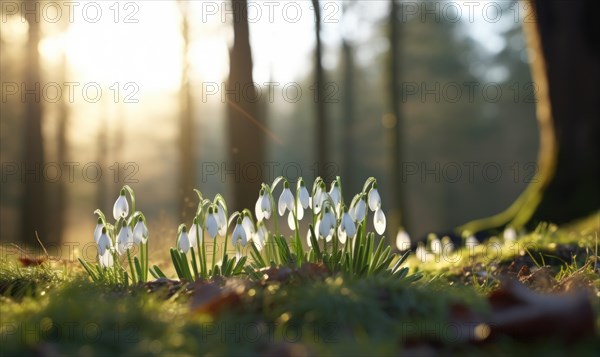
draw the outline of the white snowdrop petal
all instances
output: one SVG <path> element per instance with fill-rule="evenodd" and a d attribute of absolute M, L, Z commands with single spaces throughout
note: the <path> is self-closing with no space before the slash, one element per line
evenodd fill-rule
<path fill-rule="evenodd" d="M 411 245 L 411 241 L 409 236 L 406 231 L 402 230 L 400 230 L 397 235 L 396 240 L 396 247 L 397 247 L 399 251 L 405 251 L 409 249 Z"/>
<path fill-rule="evenodd" d="M 113 266 L 114 261 L 112 253 L 110 250 L 106 250 L 103 255 L 100 255 L 99 258 L 99 263 L 101 267 L 105 268 L 109 268 Z"/>
<path fill-rule="evenodd" d="M 369 191 L 368 198 L 368 204 L 371 211 L 376 211 L 381 205 L 381 199 L 377 189 L 373 188 Z"/>
<path fill-rule="evenodd" d="M 232 245 L 235 247 L 237 245 L 238 241 L 243 245 L 241 246 L 245 246 L 246 242 L 246 234 L 244 229 L 242 225 L 237 223 L 232 234 Z"/>
<path fill-rule="evenodd" d="M 366 204 L 364 200 L 360 199 L 356 204 L 355 208 L 354 209 L 354 217 L 355 222 L 359 223 L 363 221 L 366 215 Z"/>
<path fill-rule="evenodd" d="M 210 237 L 214 239 L 217 235 L 218 231 L 218 226 L 217 219 L 214 213 L 210 214 L 209 214 L 206 220 L 206 227 L 207 231 L 210 236 Z"/>
<path fill-rule="evenodd" d="M 184 254 L 188 252 L 190 248 L 190 240 L 188 235 L 187 232 L 183 231 L 179 234 L 177 245 L 178 245 L 178 249 L 184 253 Z"/>
<path fill-rule="evenodd" d="M 297 214 L 297 218 L 299 221 L 303 219 L 304 215 L 304 209 L 302 205 L 300 204 L 298 204 L 296 214 Z"/>
<path fill-rule="evenodd" d="M 345 244 L 346 242 L 347 235 L 345 230 L 343 229 L 343 225 L 340 225 L 338 228 L 338 240 L 339 240 L 341 244 Z"/>
<path fill-rule="evenodd" d="M 113 207 L 113 216 L 115 220 L 119 219 L 121 217 L 127 217 L 129 212 L 129 207 L 128 202 L 125 196 L 123 195 L 119 195 Z"/>
<path fill-rule="evenodd" d="M 261 197 L 260 195 L 255 204 L 255 214 L 258 221 L 260 221 L 262 220 L 264 216 L 261 206 L 262 196 Z"/>
<path fill-rule="evenodd" d="M 385 231 L 386 227 L 386 218 L 384 213 L 383 210 L 379 207 L 375 212 L 373 220 L 374 226 L 376 231 L 379 235 L 383 235 Z"/>
<path fill-rule="evenodd" d="M 301 186 L 299 194 L 299 198 L 300 202 L 301 203 L 303 208 L 306 209 L 309 207 L 310 207 L 310 196 L 305 186 Z"/>
<path fill-rule="evenodd" d="M 288 226 L 291 230 L 295 230 L 295 221 L 292 210 L 291 212 L 290 210 L 287 217 L 287 222 Z"/>
<path fill-rule="evenodd" d="M 104 225 L 100 223 L 96 225 L 94 232 L 94 239 L 97 244 L 99 239 L 102 234 L 102 229 L 104 226 Z"/>
<path fill-rule="evenodd" d="M 356 226 L 349 213 L 345 212 L 342 217 L 341 227 L 343 224 L 343 228 L 345 232 L 345 233 L 348 237 L 353 238 L 356 234 L 357 231 Z"/>
<path fill-rule="evenodd" d="M 268 194 L 264 194 L 261 200 L 261 207 L 262 215 L 264 219 L 269 219 L 272 213 L 272 208 L 269 196 Z"/>

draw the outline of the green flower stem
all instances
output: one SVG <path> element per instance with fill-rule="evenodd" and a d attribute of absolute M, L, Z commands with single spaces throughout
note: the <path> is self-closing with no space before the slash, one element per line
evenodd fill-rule
<path fill-rule="evenodd" d="M 216 239 L 217 241 L 216 236 L 213 240 L 213 246 L 212 263 L 212 274 L 214 275 L 216 268 L 215 270 L 216 264 L 215 266 L 216 260 L 216 246 L 217 248 Z"/>
<path fill-rule="evenodd" d="M 131 257 L 130 250 L 131 249 L 127 248 L 127 256 L 131 274 L 133 283 L 136 284 L 137 282 L 136 273 L 135 273 Z"/>

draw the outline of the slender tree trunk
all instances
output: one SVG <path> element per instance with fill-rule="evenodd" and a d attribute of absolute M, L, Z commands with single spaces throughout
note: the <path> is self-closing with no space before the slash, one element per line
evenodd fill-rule
<path fill-rule="evenodd" d="M 393 184 L 394 205 L 391 211 L 390 228 L 393 233 L 400 227 L 407 229 L 407 219 L 403 216 L 405 212 L 405 200 L 403 191 L 402 172 L 403 150 L 402 145 L 403 127 L 402 115 L 400 105 L 401 101 L 401 88 L 399 84 L 401 55 L 400 50 L 400 23 L 398 19 L 399 11 L 399 6 L 397 0 L 390 0 L 389 34 L 390 42 L 389 73 L 390 73 L 389 86 L 389 103 L 391 111 L 391 119 L 388 125 L 391 141 L 391 153 L 390 157 L 393 161 L 391 166 L 393 171 Z"/>
<path fill-rule="evenodd" d="M 228 107 L 228 124 L 227 128 L 229 140 L 230 159 L 225 174 L 228 183 L 232 183 L 234 188 L 235 209 L 252 208 L 259 191 L 261 181 L 265 180 L 264 173 L 264 133 L 265 127 L 263 118 L 259 117 L 259 104 L 256 91 L 253 82 L 252 70 L 253 66 L 249 35 L 247 0 L 232 0 L 233 14 L 234 43 L 230 51 L 230 71 L 226 95 Z"/>
<path fill-rule="evenodd" d="M 343 111 L 344 115 L 343 158 L 343 174 L 344 186 L 348 189 L 352 188 L 352 193 L 354 190 L 354 184 L 352 180 L 355 174 L 356 169 L 354 164 L 355 158 L 354 145 L 355 147 L 354 122 L 355 121 L 354 114 L 355 109 L 354 100 L 354 60 L 351 45 L 345 38 L 342 43 L 342 50 L 344 61 L 344 77 L 345 83 L 343 91 L 344 95 L 344 107 Z"/>
<path fill-rule="evenodd" d="M 35 231 L 37 231 L 42 241 L 48 242 L 45 205 L 46 201 L 45 192 L 45 186 L 43 174 L 44 162 L 44 149 L 42 131 L 42 114 L 41 73 L 38 46 L 40 41 L 39 14 L 34 8 L 39 9 L 36 5 L 36 1 L 27 0 L 22 3 L 26 8 L 25 18 L 28 23 L 28 38 L 26 50 L 26 61 L 24 77 L 26 89 L 29 93 L 25 93 L 25 116 L 24 159 L 22 164 L 25 184 L 24 197 L 22 208 L 22 241 L 26 244 L 37 246 Z"/>
<path fill-rule="evenodd" d="M 331 170 L 327 170 L 329 165 L 327 141 L 328 130 L 326 106 L 325 87 L 325 75 L 322 62 L 321 22 L 321 12 L 318 0 L 312 0 L 312 4 L 315 12 L 315 37 L 316 41 L 315 56 L 315 85 L 316 117 L 316 127 L 317 147 L 318 173 L 328 184 L 333 179 Z"/>
<path fill-rule="evenodd" d="M 56 203 L 51 211 L 55 216 L 52 221 L 54 223 L 49 227 L 50 235 L 54 241 L 61 241 L 64 231 L 65 219 L 67 207 L 67 194 L 66 183 L 61 179 L 57 184 L 57 188 L 55 198 Z M 56 134 L 57 148 L 57 161 L 62 167 L 68 160 L 68 149 L 66 132 L 68 127 L 68 119 L 69 113 L 65 97 L 58 103 L 58 125 Z M 66 75 L 67 69 L 67 59 L 65 54 L 62 53 L 59 74 L 59 78 L 66 83 L 67 79 Z"/>
<path fill-rule="evenodd" d="M 189 50 L 189 25 L 187 13 L 187 7 L 184 2 L 180 0 L 180 9 L 182 20 L 183 54 L 180 96 L 180 135 L 179 148 L 180 152 L 179 177 L 179 195 L 181 207 L 181 214 L 184 219 L 191 218 L 194 214 L 194 208 L 195 204 L 193 191 L 194 187 L 194 174 L 195 170 L 194 149 L 194 136 L 193 113 L 190 84 L 189 79 L 189 62 L 187 57 Z"/>
<path fill-rule="evenodd" d="M 107 137 L 108 127 L 108 115 L 107 105 L 104 101 L 100 101 L 102 109 L 99 120 L 101 124 L 97 137 L 97 159 L 96 161 L 99 166 L 103 168 L 107 167 L 108 149 Z M 109 190 L 106 179 L 103 174 L 95 185 L 96 189 L 96 207 L 108 209 Z M 111 199 L 118 198 L 111 193 L 115 197 Z"/>

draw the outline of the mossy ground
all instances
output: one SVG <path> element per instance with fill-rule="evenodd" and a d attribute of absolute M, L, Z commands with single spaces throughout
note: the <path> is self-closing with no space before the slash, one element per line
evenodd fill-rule
<path fill-rule="evenodd" d="M 152 355 L 167 354 L 190 355 L 372 355 L 424 354 L 513 355 L 594 355 L 600 348 L 600 282 L 596 263 L 597 225 L 596 218 L 556 230 L 549 226 L 519 237 L 518 243 L 521 249 L 504 249 L 494 254 L 483 246 L 473 252 L 461 251 L 465 259 L 451 262 L 443 259 L 426 263 L 409 260 L 408 265 L 423 272 L 423 279 L 411 283 L 375 276 L 357 279 L 339 276 L 307 276 L 287 281 L 250 281 L 234 278 L 227 282 L 232 295 L 217 295 L 217 304 L 207 305 L 198 292 L 204 288 L 200 285 L 186 287 L 172 283 L 171 289 L 150 289 L 146 286 L 124 288 L 93 285 L 76 263 L 52 262 L 38 266 L 22 267 L 17 260 L 3 259 L 0 268 L 0 348 L 3 355 L 23 354 L 54 355 Z M 589 291 L 595 316 L 596 332 L 593 336 L 570 341 L 540 338 L 525 340 L 502 336 L 486 341 L 469 335 L 475 330 L 453 320 L 453 310 L 458 306 L 466 306 L 471 312 L 485 316 L 491 312 L 487 296 L 512 272 L 509 268 L 513 261 L 512 270 L 526 265 L 533 271 L 547 265 L 550 278 L 550 285 L 531 284 L 530 288 L 544 293 L 567 292 L 573 288 Z M 569 279 L 578 281 L 569 286 Z"/>

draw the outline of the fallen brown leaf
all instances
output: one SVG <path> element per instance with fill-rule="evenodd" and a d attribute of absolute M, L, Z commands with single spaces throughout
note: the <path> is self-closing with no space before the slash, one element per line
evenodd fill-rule
<path fill-rule="evenodd" d="M 241 302 L 241 297 L 245 292 L 248 287 L 249 281 L 235 278 L 228 278 L 223 285 L 219 282 L 214 282 L 196 281 L 192 286 L 192 295 L 190 301 L 192 311 L 202 313 L 216 314 L 225 309 L 234 307 Z"/>
<path fill-rule="evenodd" d="M 595 327 L 593 310 L 587 292 L 581 289 L 568 294 L 542 294 L 534 292 L 523 284 L 516 281 L 511 280 L 504 283 L 502 287 L 491 294 L 489 298 L 493 313 L 488 323 L 491 328 L 491 337 L 501 334 L 520 339 L 545 338 L 543 339 L 556 338 L 571 341 L 584 338 L 594 334 Z"/>
<path fill-rule="evenodd" d="M 35 266 L 39 266 L 46 262 L 48 260 L 47 257 L 19 257 L 18 259 L 20 263 L 23 267 Z"/>

